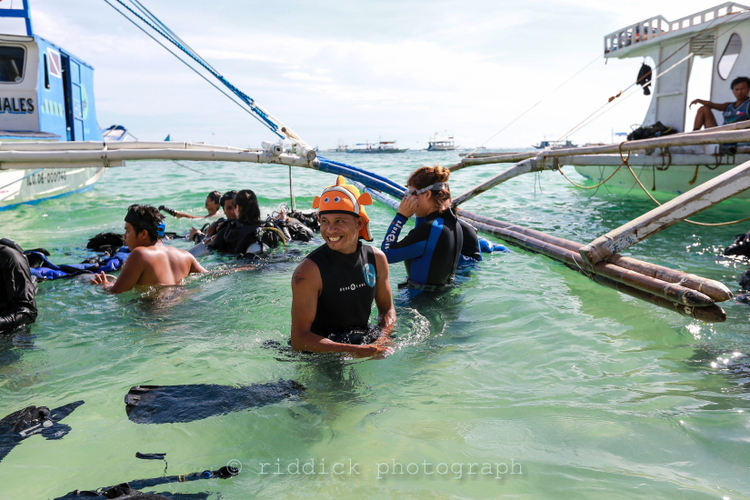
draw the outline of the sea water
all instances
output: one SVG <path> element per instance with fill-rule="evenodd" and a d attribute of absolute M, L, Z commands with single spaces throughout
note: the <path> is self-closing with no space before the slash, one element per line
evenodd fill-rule
<path fill-rule="evenodd" d="M 411 303 L 395 287 L 406 278 L 402 263 L 390 267 L 398 314 L 394 354 L 382 360 L 346 360 L 333 356 L 295 355 L 284 348 L 289 340 L 292 272 L 300 259 L 323 240 L 294 245 L 258 270 L 194 277 L 155 299 L 133 292 L 114 297 L 78 278 L 40 283 L 37 321 L 26 334 L 0 338 L 0 417 L 32 404 L 55 407 L 81 399 L 86 402 L 62 422 L 73 428 L 63 440 L 49 441 L 37 435 L 24 440 L 0 464 L 0 499 L 49 499 L 77 489 L 90 489 L 164 474 L 165 462 L 136 459 L 135 453 L 167 453 L 168 475 L 215 469 L 229 463 L 242 467 L 238 477 L 169 484 L 148 490 L 178 493 L 209 492 L 212 498 L 374 498 L 453 499 L 510 497 L 562 499 L 673 498 L 750 498 L 750 367 L 749 306 L 731 301 L 723 304 L 729 318 L 724 323 L 706 324 L 604 288 L 550 258 L 520 250 L 487 256 L 460 287 L 430 302 Z M 76 263 L 91 255 L 84 246 L 96 233 L 122 230 L 126 208 L 133 203 L 159 204 L 200 215 L 208 191 L 250 188 L 258 194 L 264 215 L 291 203 L 288 167 L 221 163 L 149 161 L 111 169 L 93 190 L 0 213 L 3 234 L 27 248 L 46 247 L 56 263 Z M 584 191 L 570 185 L 561 175 L 547 172 L 514 179 L 466 203 L 466 209 L 584 243 L 654 208 L 649 200 L 635 192 Z M 218 384 L 238 386 L 293 379 L 307 387 L 301 398 L 185 423 L 139 425 L 128 420 L 123 399 L 132 385 Z M 738 291 L 737 279 L 749 264 L 719 256 L 746 225 L 710 228 L 679 224 L 625 251 L 626 255 L 715 279 Z M 456 163 L 457 153 L 408 152 L 394 155 L 326 155 L 405 182 L 411 170 L 423 165 Z M 309 211 L 314 196 L 336 181 L 332 175 L 299 168 L 292 171 L 296 207 Z M 468 168 L 454 173 L 450 183 L 455 197 L 506 167 L 494 165 Z M 694 218 L 717 223 L 747 216 L 747 201 L 731 201 Z M 376 245 L 380 243 L 395 211 L 377 202 L 369 210 Z M 213 255 L 200 259 L 205 267 L 215 270 L 237 266 L 235 258 Z M 168 218 L 168 230 L 182 234 L 205 221 Z M 169 244 L 188 249 L 193 243 L 177 239 Z"/>

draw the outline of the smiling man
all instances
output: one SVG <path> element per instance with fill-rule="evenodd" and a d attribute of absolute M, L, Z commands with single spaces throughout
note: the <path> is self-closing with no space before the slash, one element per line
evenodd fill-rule
<path fill-rule="evenodd" d="M 395 324 L 396 316 L 389 279 L 388 263 L 382 251 L 371 246 L 362 244 L 359 239 L 372 240 L 369 230 L 369 219 L 363 205 L 372 204 L 372 198 L 366 193 L 361 195 L 355 186 L 346 184 L 343 176 L 339 176 L 336 185 L 327 187 L 321 196 L 314 199 L 313 208 L 319 208 L 320 232 L 326 243 L 315 250 L 299 264 L 292 278 L 293 297 L 291 343 L 295 350 L 318 352 L 346 352 L 358 357 L 385 356 L 391 352 L 389 335 Z M 368 325 L 373 300 L 379 312 L 377 329 Z"/>
<path fill-rule="evenodd" d="M 136 286 L 147 285 L 176 285 L 191 273 L 201 273 L 206 271 L 189 252 L 164 245 L 160 239 L 164 234 L 163 216 L 155 207 L 144 205 L 130 205 L 125 220 L 125 241 L 131 252 L 124 265 L 119 277 L 114 280 L 104 273 L 96 274 L 92 280 L 92 284 L 102 285 L 106 290 L 112 293 L 127 292 Z"/>

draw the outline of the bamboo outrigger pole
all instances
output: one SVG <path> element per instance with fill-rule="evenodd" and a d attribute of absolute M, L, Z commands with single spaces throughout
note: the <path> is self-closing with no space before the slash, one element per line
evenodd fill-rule
<path fill-rule="evenodd" d="M 750 160 L 712 179 L 622 226 L 596 239 L 581 249 L 580 253 L 587 262 L 592 265 L 602 261 L 623 250 L 695 214 L 750 188 Z"/>
<path fill-rule="evenodd" d="M 600 262 L 590 268 L 577 251 L 553 244 L 561 239 L 543 233 L 479 216 L 462 210 L 461 215 L 471 220 L 480 230 L 493 234 L 533 252 L 541 253 L 565 264 L 569 267 L 582 273 L 598 283 L 651 303 L 706 322 L 725 322 L 726 314 L 722 308 L 716 305 L 709 293 L 721 301 L 732 297 L 731 292 L 721 283 L 632 259 L 628 263 L 634 267 L 638 266 L 658 272 L 671 281 L 666 281 L 616 264 Z M 566 246 L 578 245 L 567 241 Z M 700 287 L 702 291 L 694 290 L 694 286 Z M 479 223 L 478 218 L 485 220 Z M 538 234 L 542 239 L 536 238 Z"/>
<path fill-rule="evenodd" d="M 734 296 L 725 285 L 717 281 L 654 264 L 629 257 L 617 255 L 613 255 L 607 261 L 620 267 L 663 282 L 677 284 L 701 292 L 717 302 L 722 302 L 730 299 Z M 539 231 L 481 216 L 465 210 L 458 210 L 459 215 L 473 222 L 477 222 L 496 227 L 509 229 L 514 234 L 529 236 L 538 240 L 570 251 L 578 254 L 583 245 L 575 242 L 547 234 Z M 586 265 L 585 262 L 576 260 L 576 265 L 579 269 Z M 587 266 L 585 270 L 590 270 Z"/>

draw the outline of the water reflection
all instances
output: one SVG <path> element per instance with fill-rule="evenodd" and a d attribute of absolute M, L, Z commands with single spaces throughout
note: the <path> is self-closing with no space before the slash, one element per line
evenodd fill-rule
<path fill-rule="evenodd" d="M 12 365 L 21 359 L 24 350 L 32 350 L 36 348 L 34 342 L 36 335 L 32 334 L 30 327 L 27 325 L 14 330 L 13 332 L 0 334 L 0 369 Z"/>

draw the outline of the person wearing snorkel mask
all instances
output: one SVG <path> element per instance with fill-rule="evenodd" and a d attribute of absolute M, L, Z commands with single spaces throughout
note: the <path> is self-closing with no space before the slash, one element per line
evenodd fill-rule
<path fill-rule="evenodd" d="M 343 176 L 339 176 L 335 185 L 327 187 L 321 195 L 314 198 L 313 207 L 319 209 L 320 233 L 326 242 L 307 256 L 297 267 L 292 278 L 292 310 L 291 345 L 295 350 L 321 353 L 326 352 L 347 353 L 356 357 L 384 357 L 392 353 L 390 334 L 396 323 L 396 316 L 389 279 L 388 264 L 382 252 L 376 248 L 362 243 L 360 239 L 372 241 L 368 217 L 364 205 L 372 204 L 373 200 L 368 193 L 361 194 L 357 187 L 346 183 Z M 378 326 L 369 324 L 373 302 L 378 310 Z"/>
<path fill-rule="evenodd" d="M 438 165 L 433 167 L 421 167 L 411 174 L 407 184 L 407 191 L 387 232 L 381 247 L 387 258 L 389 263 L 404 261 L 408 277 L 406 283 L 400 284 L 398 288 L 407 288 L 411 297 L 426 292 L 441 291 L 451 284 L 459 262 L 464 244 L 464 235 L 455 213 L 450 207 L 451 195 L 448 183 L 450 172 L 447 168 Z M 416 215 L 416 227 L 399 241 L 399 236 L 409 217 Z"/>
<path fill-rule="evenodd" d="M 206 271 L 188 251 L 164 245 L 161 240 L 165 233 L 164 217 L 157 208 L 147 205 L 130 205 L 125 220 L 125 241 L 131 252 L 124 265 L 118 278 L 101 273 L 95 274 L 91 284 L 103 285 L 104 289 L 112 293 L 127 292 L 136 286 L 161 285 L 176 285 L 191 273 L 202 273 Z"/>

